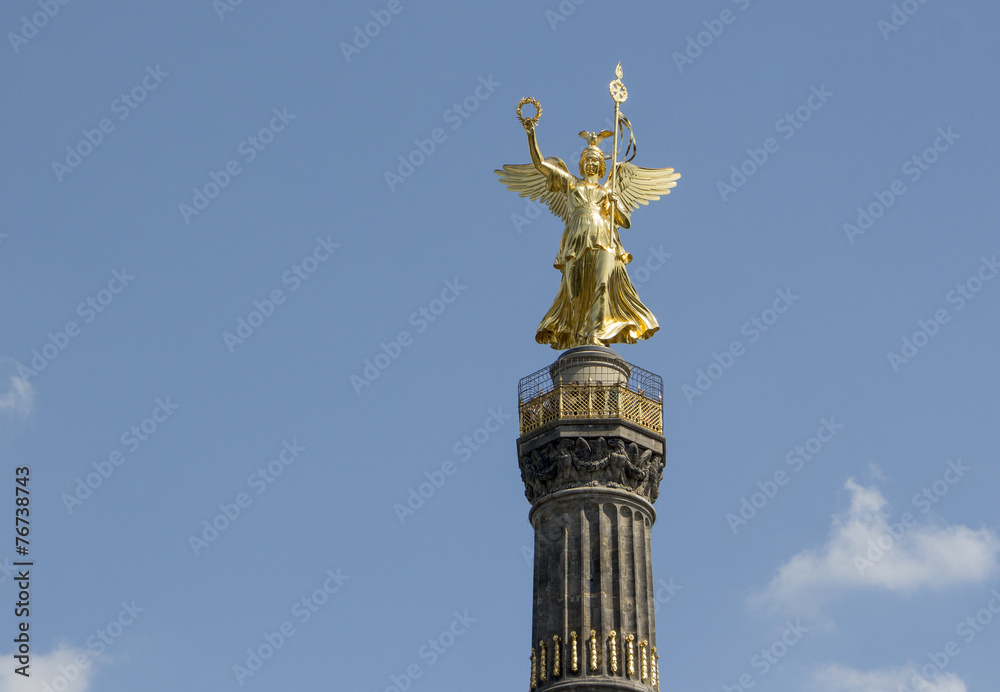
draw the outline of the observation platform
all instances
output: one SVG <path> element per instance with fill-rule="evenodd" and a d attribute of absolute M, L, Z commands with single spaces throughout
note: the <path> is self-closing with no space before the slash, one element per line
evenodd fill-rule
<path fill-rule="evenodd" d="M 627 362 L 609 347 L 583 346 L 566 351 L 556 362 L 520 380 L 518 389 L 520 430 L 522 436 L 558 421 L 617 419 L 629 422 L 658 435 L 663 434 L 663 384 L 660 376 Z"/>

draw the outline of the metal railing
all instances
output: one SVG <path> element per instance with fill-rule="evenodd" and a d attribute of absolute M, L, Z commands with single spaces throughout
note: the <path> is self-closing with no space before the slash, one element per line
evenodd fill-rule
<path fill-rule="evenodd" d="M 595 380 L 566 382 L 560 378 L 558 384 L 553 383 L 551 367 L 546 367 L 522 379 L 519 384 L 519 401 L 520 433 L 524 434 L 556 420 L 605 419 L 621 419 L 632 422 L 656 433 L 662 433 L 662 377 L 627 363 L 628 368 L 619 377 L 607 376 L 615 381 L 605 382 Z"/>

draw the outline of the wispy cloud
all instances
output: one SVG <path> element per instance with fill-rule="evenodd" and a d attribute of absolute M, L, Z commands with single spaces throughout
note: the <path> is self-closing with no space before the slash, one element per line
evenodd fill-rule
<path fill-rule="evenodd" d="M 95 667 L 93 662 L 82 668 L 76 665 L 75 660 L 80 656 L 88 657 L 91 653 L 85 650 L 62 647 L 48 654 L 31 653 L 29 678 L 16 673 L 15 669 L 22 664 L 15 660 L 13 655 L 0 656 L 0 692 L 46 692 L 55 689 L 65 692 L 87 692 L 90 687 L 90 679 Z"/>
<path fill-rule="evenodd" d="M 0 392 L 0 414 L 14 415 L 25 417 L 29 415 L 33 407 L 34 397 L 34 389 L 30 382 L 16 374 L 9 376 L 7 391 Z M 0 371 L 8 371 L 17 364 L 10 358 L 0 357 Z M 0 382 L 4 375 L 0 374 Z"/>
<path fill-rule="evenodd" d="M 868 468 L 868 476 L 872 479 L 884 482 L 887 480 L 881 469 L 877 464 L 873 463 L 869 463 Z"/>
<path fill-rule="evenodd" d="M 965 683 L 954 674 L 940 674 L 931 681 L 921 676 L 914 664 L 900 668 L 892 669 L 888 668 L 869 671 L 860 671 L 837 665 L 827 667 L 815 673 L 811 689 L 817 692 L 897 692 L 901 689 L 918 689 L 922 692 L 968 692 Z"/>
<path fill-rule="evenodd" d="M 902 593 L 910 593 L 922 588 L 942 588 L 956 584 L 983 582 L 997 569 L 1000 541 L 992 530 L 985 528 L 975 530 L 963 525 L 941 525 L 918 522 L 910 512 L 890 521 L 886 500 L 877 487 L 863 487 L 850 478 L 844 486 L 851 492 L 851 503 L 846 512 L 833 516 L 828 540 L 821 548 L 803 550 L 778 569 L 778 573 L 763 592 L 750 598 L 754 604 L 804 615 L 815 614 L 826 599 L 838 592 L 851 589 L 871 589 Z"/>

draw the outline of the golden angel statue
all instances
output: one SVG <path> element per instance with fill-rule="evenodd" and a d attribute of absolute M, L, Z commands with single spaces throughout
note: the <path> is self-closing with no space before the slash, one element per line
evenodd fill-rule
<path fill-rule="evenodd" d="M 617 162 L 618 132 L 580 132 L 588 144 L 581 154 L 578 177 L 570 173 L 564 161 L 556 157 L 542 158 L 534 130 L 542 109 L 534 99 L 523 99 L 517 110 L 527 135 L 532 164 L 508 165 L 495 172 L 507 188 L 533 200 L 541 200 L 565 225 L 554 266 L 562 272 L 560 286 L 551 307 L 538 326 L 536 341 L 560 350 L 586 345 L 606 346 L 612 343 L 631 343 L 651 337 L 659 328 L 656 319 L 640 300 L 626 270 L 633 257 L 623 249 L 617 228 L 629 229 L 631 213 L 637 208 L 668 194 L 680 176 L 672 168 L 650 169 L 632 165 L 629 160 Z M 620 113 L 619 104 L 626 99 L 619 64 L 617 80 L 611 84 L 615 107 L 615 130 L 621 125 L 630 131 L 629 149 L 634 154 L 634 140 L 629 122 Z M 614 136 L 611 173 L 603 184 L 607 156 L 600 147 L 601 140 Z M 537 112 L 533 118 L 521 118 L 521 106 L 532 103 Z"/>

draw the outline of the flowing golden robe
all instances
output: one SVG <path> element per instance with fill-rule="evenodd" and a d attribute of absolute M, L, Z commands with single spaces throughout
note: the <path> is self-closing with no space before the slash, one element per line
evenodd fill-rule
<path fill-rule="evenodd" d="M 607 345 L 613 343 L 631 343 L 651 337 L 659 328 L 654 316 L 642 303 L 626 272 L 626 265 L 633 259 L 624 250 L 609 217 L 609 207 L 606 202 L 607 190 L 603 187 L 577 178 L 567 172 L 552 179 L 552 190 L 566 195 L 568 218 L 554 266 L 562 272 L 562 279 L 553 304 L 541 322 L 536 333 L 536 341 L 560 350 L 583 345 Z M 628 217 L 617 216 L 618 224 L 628 228 Z"/>

